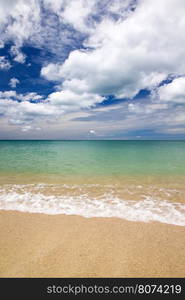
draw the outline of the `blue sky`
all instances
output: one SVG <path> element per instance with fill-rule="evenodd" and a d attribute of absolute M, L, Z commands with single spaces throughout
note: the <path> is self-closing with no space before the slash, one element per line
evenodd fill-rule
<path fill-rule="evenodd" d="M 185 47 L 185 23 L 184 18 L 185 4 L 184 0 L 111 0 L 29 0 L 1 0 L 0 7 L 0 139 L 176 139 L 185 139 L 185 63 L 184 59 Z"/>

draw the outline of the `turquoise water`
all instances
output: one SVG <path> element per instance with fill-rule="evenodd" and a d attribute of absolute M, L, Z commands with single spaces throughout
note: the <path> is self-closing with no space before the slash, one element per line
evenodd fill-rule
<path fill-rule="evenodd" d="M 153 175 L 158 174 L 185 175 L 185 141 L 0 141 L 0 173 L 6 172 L 19 173 L 46 174 L 66 174 L 73 175 L 77 174 L 92 175 L 111 175 L 115 174 L 130 175 L 148 174 Z"/>
<path fill-rule="evenodd" d="M 180 141 L 0 141 L 0 209 L 7 210 L 16 210 L 35 213 L 79 215 L 85 217 L 115 217 L 133 221 L 149 222 L 154 221 L 177 225 L 185 226 L 185 141 Z"/>

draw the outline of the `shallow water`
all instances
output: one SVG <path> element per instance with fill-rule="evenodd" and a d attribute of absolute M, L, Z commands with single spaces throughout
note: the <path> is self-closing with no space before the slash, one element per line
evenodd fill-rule
<path fill-rule="evenodd" d="M 185 142 L 176 141 L 76 141 L 0 141 L 0 209 L 13 209 L 23 211 L 56 214 L 74 214 L 86 217 L 117 217 L 134 221 L 155 221 L 184 226 L 185 222 Z"/>
<path fill-rule="evenodd" d="M 4 172 L 17 173 L 48 174 L 68 174 L 73 175 L 77 174 L 90 175 L 117 175 L 138 175 L 144 174 L 153 175 L 168 174 L 185 175 L 185 141 L 0 141 L 0 173 Z"/>

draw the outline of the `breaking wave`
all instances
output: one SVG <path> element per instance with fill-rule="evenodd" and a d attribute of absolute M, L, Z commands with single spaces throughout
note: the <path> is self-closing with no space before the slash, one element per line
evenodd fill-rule
<path fill-rule="evenodd" d="M 38 184 L 36 185 L 5 185 L 0 187 L 0 209 L 5 210 L 16 210 L 24 212 L 36 213 L 55 214 L 78 215 L 88 218 L 97 217 L 115 217 L 131 221 L 138 221 L 147 222 L 156 221 L 164 223 L 182 226 L 185 226 L 185 204 L 167 200 L 150 194 L 143 194 L 140 200 L 134 200 L 120 197 L 113 192 L 111 186 L 108 186 L 98 194 L 94 195 L 82 190 L 82 186 L 63 186 L 62 190 L 63 192 L 56 192 L 55 186 L 51 185 L 52 186 Z M 73 193 L 69 191 L 78 189 L 78 193 Z M 97 190 L 98 185 L 92 185 L 87 188 L 96 187 Z M 50 193 L 45 191 L 49 188 Z M 65 188 L 67 192 L 64 193 Z"/>

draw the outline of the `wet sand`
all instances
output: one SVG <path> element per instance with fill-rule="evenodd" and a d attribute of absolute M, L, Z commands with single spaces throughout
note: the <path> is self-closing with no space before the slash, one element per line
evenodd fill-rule
<path fill-rule="evenodd" d="M 11 211 L 0 211 L 0 277 L 185 277 L 185 227 L 156 223 L 131 222 L 113 218 L 94 218 L 88 219 L 77 216 L 34 214 Z"/>

